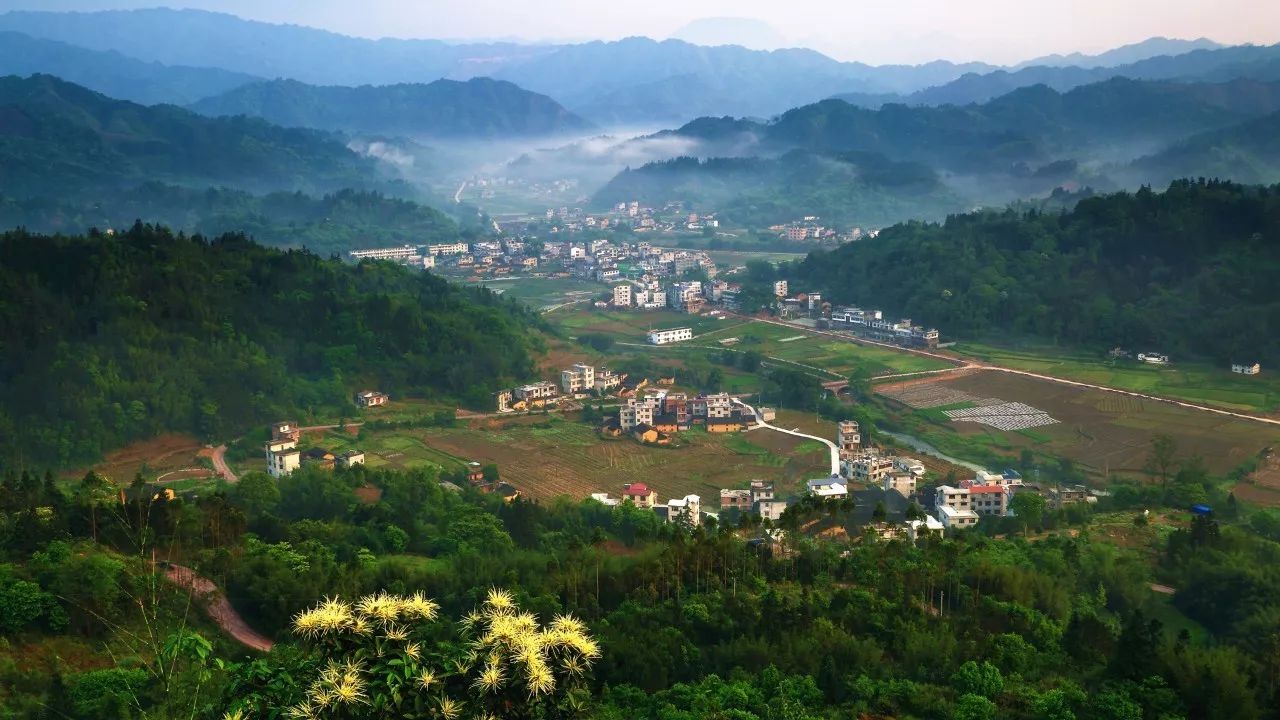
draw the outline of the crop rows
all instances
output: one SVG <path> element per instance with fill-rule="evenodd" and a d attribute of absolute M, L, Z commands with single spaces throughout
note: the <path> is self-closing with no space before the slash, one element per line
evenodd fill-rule
<path fill-rule="evenodd" d="M 1008 402 L 971 408 L 945 411 L 946 415 L 954 421 L 977 422 L 1003 431 L 1022 430 L 1055 424 L 1059 422 L 1046 412 L 1020 402 Z"/>

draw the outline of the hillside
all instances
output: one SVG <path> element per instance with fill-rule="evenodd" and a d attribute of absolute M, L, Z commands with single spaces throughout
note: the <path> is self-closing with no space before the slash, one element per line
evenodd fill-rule
<path fill-rule="evenodd" d="M 0 459 L 60 467 L 96 458 L 105 450 L 164 432 L 188 432 L 207 437 L 229 437 L 255 424 L 315 409 L 341 414 L 353 391 L 372 385 L 397 396 L 414 395 L 482 402 L 495 385 L 527 376 L 532 370 L 525 330 L 533 320 L 526 311 L 483 290 L 463 289 L 428 274 L 384 264 L 354 266 L 307 253 L 272 251 L 234 234 L 207 240 L 141 224 L 114 236 L 44 236 L 12 231 L 0 237 Z"/>
<path fill-rule="evenodd" d="M 351 152 L 343 143 L 315 131 L 279 128 L 260 120 L 241 118 L 210 119 L 172 106 L 145 106 L 113 99 L 50 76 L 38 75 L 28 78 L 0 77 L 0 185 L 9 196 L 62 195 L 88 188 L 119 187 L 150 180 L 197 184 L 226 184 L 259 191 L 286 189 L 323 190 L 382 183 L 378 163 Z"/>
<path fill-rule="evenodd" d="M 1084 199 L 1065 214 L 982 213 L 949 217 L 944 224 L 906 224 L 884 229 L 875 240 L 849 244 L 831 253 L 815 253 L 795 267 L 795 277 L 834 301 L 872 304 L 935 325 L 953 337 L 1028 335 L 1071 344 L 1156 350 L 1176 356 L 1199 355 L 1221 361 L 1255 357 L 1264 363 L 1280 361 L 1280 304 L 1274 291 L 1280 277 L 1280 186 L 1257 188 L 1228 183 L 1178 181 L 1162 194 L 1146 189 Z"/>
<path fill-rule="evenodd" d="M 190 109 L 207 116 L 246 116 L 262 118 L 276 125 L 338 131 L 440 138 L 496 138 L 556 135 L 586 131 L 591 125 L 546 96 L 526 91 L 511 83 L 475 77 L 467 82 L 440 80 L 426 84 L 407 84 L 357 87 L 313 86 L 288 79 L 245 85 L 190 105 Z"/>
<path fill-rule="evenodd" d="M 689 157 L 649 164 L 620 173 L 593 196 L 592 205 L 601 208 L 632 199 L 657 208 L 671 201 L 685 201 L 695 212 L 721 211 L 726 219 L 752 227 L 763 227 L 808 215 L 818 215 L 828 223 L 884 225 L 905 217 L 939 218 L 966 207 L 961 199 L 948 191 L 930 168 L 914 163 L 895 162 L 871 153 L 822 154 L 794 151 L 776 159 L 748 158 L 715 158 L 702 161 Z"/>
<path fill-rule="evenodd" d="M 32 232 L 78 234 L 93 228 L 129 228 L 137 219 L 178 230 L 212 237 L 231 232 L 242 232 L 264 245 L 283 248 L 305 248 L 324 257 L 362 248 L 394 246 L 409 242 L 425 244 L 459 241 L 459 228 L 448 217 L 431 207 L 370 192 L 344 190 L 318 197 L 295 192 L 281 192 L 259 195 L 227 188 L 196 189 L 150 182 L 135 187 L 87 194 L 75 199 L 48 197 L 26 199 L 0 196 L 0 228 L 24 227 Z"/>
<path fill-rule="evenodd" d="M 15 32 L 0 32 L 0 76 L 42 74 L 52 75 L 114 98 L 149 105 L 165 103 L 183 105 L 259 80 L 251 75 L 216 68 L 173 66 L 138 60 L 115 51 L 94 51 L 60 42 L 35 38 Z"/>
<path fill-rule="evenodd" d="M 1134 161 L 1124 172 L 1131 175 L 1137 182 L 1151 182 L 1151 178 L 1164 178 L 1178 176 L 1211 177 L 1228 177 L 1239 182 L 1264 184 L 1280 182 L 1280 113 L 1273 113 L 1240 125 L 1195 135 L 1160 152 Z"/>

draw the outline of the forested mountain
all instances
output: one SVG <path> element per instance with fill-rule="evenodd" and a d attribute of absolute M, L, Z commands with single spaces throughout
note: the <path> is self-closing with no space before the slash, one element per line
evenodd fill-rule
<path fill-rule="evenodd" d="M 1162 55 L 1119 65 L 1036 64 L 1014 69 L 995 69 L 987 72 L 967 73 L 951 81 L 905 94 L 849 93 L 835 96 L 853 104 L 874 108 L 890 103 L 900 103 L 908 106 L 981 103 L 1023 87 L 1045 85 L 1063 93 L 1076 87 L 1119 77 L 1140 80 L 1173 80 L 1181 82 L 1224 81 L 1241 78 L 1268 81 L 1280 80 L 1280 45 L 1266 46 L 1240 46 L 1212 49 L 1199 49 L 1176 55 Z"/>
<path fill-rule="evenodd" d="M 815 253 L 796 266 L 794 275 L 836 302 L 865 303 L 925 321 L 956 337 L 1027 335 L 1074 344 L 1154 350 L 1180 356 L 1197 355 L 1225 362 L 1236 358 L 1280 363 L 1280 239 L 1280 186 L 1250 187 L 1219 181 L 1176 181 L 1164 193 L 1147 190 L 1082 199 L 1071 212 L 1056 214 L 981 213 L 952 216 L 943 224 L 908 223 L 885 229 L 873 240 L 851 243 L 829 253 Z"/>
<path fill-rule="evenodd" d="M 211 239 L 173 235 L 163 228 L 139 225 L 114 235 L 43 236 L 14 231 L 0 237 L 0 457 L 8 464 L 61 466 L 94 459 L 106 449 L 171 430 L 226 438 L 253 424 L 319 407 L 341 414 L 354 391 L 373 386 L 397 395 L 431 396 L 480 402 L 499 384 L 527 376 L 532 370 L 525 330 L 534 319 L 520 306 L 478 289 L 464 289 L 427 274 L 387 264 L 350 265 L 303 252 L 269 250 L 237 234 Z"/>
<path fill-rule="evenodd" d="M 0 79 L 0 184 L 6 195 L 17 197 L 56 194 L 65 196 L 85 189 L 126 186 L 152 179 L 179 183 L 228 184 L 258 191 L 285 189 L 327 190 L 351 186 L 369 186 L 383 182 L 377 161 L 354 154 L 342 142 L 312 130 L 284 129 L 253 118 L 207 118 L 173 106 L 145 106 L 113 99 L 51 76 L 37 75 L 25 79 L 11 76 Z"/>
<path fill-rule="evenodd" d="M 184 105 L 209 96 L 218 94 L 260 79 L 251 75 L 216 68 L 173 66 L 138 60 L 115 51 L 95 51 L 52 40 L 40 39 L 13 32 L 0 32 L 0 75 L 14 75 L 49 74 L 114 98 L 150 105 L 162 103 Z"/>
<path fill-rule="evenodd" d="M 0 197 L 0 228 L 22 227 L 33 232 L 76 234 L 95 228 L 127 228 L 140 218 L 178 230 L 210 237 L 241 231 L 264 245 L 285 248 L 305 248 L 322 256 L 343 255 L 351 249 L 417 244 L 456 242 L 460 239 L 459 228 L 447 216 L 428 206 L 371 192 L 344 190 L 318 197 L 296 192 L 281 192 L 259 195 L 223 187 L 199 189 L 150 182 L 134 187 L 83 194 L 75 198 L 48 197 L 26 198 Z"/>
<path fill-rule="evenodd" d="M 1153 37 L 1142 41 L 1125 45 L 1093 55 L 1078 52 L 1067 54 L 1055 54 L 1038 57 L 1017 64 L 1013 69 L 1035 66 L 1111 67 L 1137 62 L 1154 57 L 1179 55 L 1198 50 L 1222 49 L 1223 45 L 1203 37 L 1191 40 L 1161 37 Z"/>
<path fill-rule="evenodd" d="M 190 109 L 208 116 L 244 115 L 262 118 L 276 125 L 339 131 L 440 138 L 496 138 L 558 135 L 589 130 L 591 125 L 546 96 L 526 91 L 511 83 L 475 77 L 468 81 L 437 80 L 428 84 L 407 84 L 351 87 L 307 85 L 290 79 L 245 85 L 190 105 Z"/>
<path fill-rule="evenodd" d="M 591 204 L 603 208 L 632 199 L 657 208 L 670 201 L 684 201 L 698 212 L 721 211 L 735 222 L 756 228 L 805 215 L 818 215 L 828 222 L 871 225 L 884 225 L 903 217 L 936 218 L 964 209 L 964 201 L 946 189 L 932 169 L 916 163 L 895 162 L 876 154 L 855 152 L 824 154 L 794 151 L 778 158 L 716 158 L 703 161 L 688 157 L 650 164 L 620 173 L 595 195 Z"/>
<path fill-rule="evenodd" d="M 1195 177 L 1228 177 L 1239 182 L 1262 184 L 1280 182 L 1280 112 L 1268 115 L 1239 125 L 1195 135 L 1153 155 L 1134 161 L 1125 171 L 1140 181 L 1150 182 L 1154 179 L 1182 176 Z"/>

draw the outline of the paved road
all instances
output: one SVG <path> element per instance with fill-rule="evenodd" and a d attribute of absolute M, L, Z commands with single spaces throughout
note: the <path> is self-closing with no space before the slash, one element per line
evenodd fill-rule
<path fill-rule="evenodd" d="M 460 185 L 454 196 L 454 200 L 455 204 L 460 204 L 462 199 L 462 194 L 466 186 L 466 182 L 464 180 Z"/>
<path fill-rule="evenodd" d="M 224 444 L 213 449 L 211 456 L 212 463 L 217 473 L 223 477 L 229 483 L 236 483 L 239 479 L 238 477 L 225 462 L 225 453 L 228 447 Z"/>
<path fill-rule="evenodd" d="M 1115 393 L 1146 400 L 1165 403 L 1181 407 L 1239 419 L 1280 426 L 1280 419 L 1236 412 L 1165 397 L 1065 379 L 1059 377 L 995 365 L 964 361 L 944 354 L 859 338 L 839 333 L 808 328 L 777 320 L 756 318 L 762 322 L 841 339 L 851 343 L 877 346 L 933 358 L 953 363 L 957 368 L 999 372 L 1082 388 Z"/>
<path fill-rule="evenodd" d="M 270 651 L 274 644 L 272 640 L 252 629 L 211 581 L 198 575 L 192 569 L 171 563 L 165 571 L 165 577 L 180 588 L 190 592 L 203 602 L 206 611 L 218 626 L 243 645 L 262 652 Z"/>
<path fill-rule="evenodd" d="M 840 467 L 838 448 L 833 441 L 820 437 L 778 427 L 767 423 L 756 409 L 737 398 L 733 398 L 733 402 L 750 411 L 755 417 L 759 426 L 786 434 L 794 436 L 817 441 L 827 446 L 830 452 L 830 473 L 833 477 L 839 475 Z"/>

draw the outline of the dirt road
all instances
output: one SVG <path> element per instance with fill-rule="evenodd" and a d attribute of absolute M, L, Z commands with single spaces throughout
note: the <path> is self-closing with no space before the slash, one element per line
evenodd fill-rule
<path fill-rule="evenodd" d="M 230 468 L 225 461 L 225 453 L 228 447 L 224 444 L 213 449 L 211 456 L 211 460 L 216 472 L 224 478 L 229 483 L 234 483 L 238 482 L 239 478 Z"/>
<path fill-rule="evenodd" d="M 208 614 L 218 626 L 235 639 L 247 647 L 264 652 L 270 651 L 274 644 L 272 640 L 253 630 L 236 611 L 225 597 L 211 581 L 198 575 L 188 567 L 170 564 L 165 572 L 166 578 L 177 586 L 194 594 L 198 600 L 202 602 Z"/>

